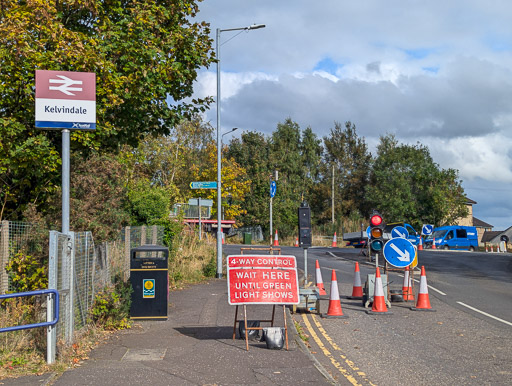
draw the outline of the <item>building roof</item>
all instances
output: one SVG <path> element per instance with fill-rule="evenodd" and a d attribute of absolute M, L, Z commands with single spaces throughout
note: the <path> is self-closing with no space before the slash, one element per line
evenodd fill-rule
<path fill-rule="evenodd" d="M 477 202 L 473 200 L 468 198 L 469 197 L 465 197 L 466 202 L 464 203 L 467 204 L 472 205 L 477 204 Z"/>
<path fill-rule="evenodd" d="M 473 226 L 477 227 L 486 228 L 491 228 L 492 230 L 493 226 L 492 225 L 485 222 L 473 216 Z"/>
<path fill-rule="evenodd" d="M 485 231 L 482 237 L 481 242 L 484 243 L 489 242 L 496 237 L 503 233 L 503 231 Z"/>

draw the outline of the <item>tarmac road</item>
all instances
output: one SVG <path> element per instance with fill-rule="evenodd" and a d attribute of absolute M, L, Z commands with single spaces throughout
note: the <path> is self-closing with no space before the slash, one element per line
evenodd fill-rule
<path fill-rule="evenodd" d="M 313 355 L 335 379 L 354 384 L 404 385 L 419 384 L 438 384 L 442 385 L 465 384 L 511 384 L 512 374 L 512 304 L 510 270 L 512 258 L 506 255 L 444 251 L 420 251 L 419 263 L 426 266 L 430 301 L 436 312 L 415 312 L 410 310 L 411 303 L 392 303 L 392 315 L 367 315 L 361 301 L 344 299 L 345 295 L 351 294 L 355 260 L 360 262 L 363 284 L 368 273 L 374 273 L 374 263 L 367 263 L 366 257 L 360 256 L 358 250 L 339 248 L 309 248 L 308 253 L 308 279 L 314 282 L 315 272 L 315 259 L 319 261 L 325 286 L 329 294 L 331 270 L 336 270 L 343 311 L 348 319 L 324 319 L 312 313 L 295 314 L 293 318 L 301 324 L 308 335 Z M 300 248 L 282 247 L 282 254 L 296 255 L 299 267 L 303 268 L 303 252 Z M 402 288 L 402 276 L 390 272 L 390 288 Z M 329 300 L 321 300 L 321 312 L 326 313 Z M 229 253 L 231 246 L 225 246 L 225 251 Z M 238 253 L 235 246 L 232 253 Z"/>

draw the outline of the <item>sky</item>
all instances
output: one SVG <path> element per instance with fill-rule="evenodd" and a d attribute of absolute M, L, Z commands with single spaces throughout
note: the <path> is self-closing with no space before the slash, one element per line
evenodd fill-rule
<path fill-rule="evenodd" d="M 434 161 L 442 167 L 457 169 L 467 196 L 478 203 L 472 207 L 474 216 L 494 226 L 494 230 L 503 230 L 512 225 L 512 34 L 512 2 L 497 0 L 407 0 L 369 1 L 325 0 L 317 2 L 306 0 L 203 0 L 197 19 L 209 22 L 215 40 L 215 30 L 244 27 L 254 24 L 265 24 L 266 28 L 249 31 L 221 32 L 221 132 L 239 128 L 233 135 L 246 131 L 256 131 L 269 135 L 288 117 L 299 124 L 302 130 L 310 126 L 319 138 L 328 136 L 335 122 L 351 121 L 374 155 L 380 136 L 393 133 L 401 143 L 428 145 Z M 195 86 L 195 97 L 216 96 L 216 64 L 200 70 Z M 205 118 L 216 128 L 216 106 L 212 105 Z"/>

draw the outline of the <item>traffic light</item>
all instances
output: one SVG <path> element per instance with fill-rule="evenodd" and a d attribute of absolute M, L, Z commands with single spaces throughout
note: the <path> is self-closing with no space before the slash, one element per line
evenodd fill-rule
<path fill-rule="evenodd" d="M 383 240 L 385 223 L 384 222 L 382 216 L 379 212 L 375 211 L 370 215 L 370 237 L 369 244 L 372 251 L 376 253 L 381 252 L 384 246 L 384 238 Z"/>
<path fill-rule="evenodd" d="M 303 201 L 298 209 L 298 219 L 299 241 L 299 245 L 304 248 L 310 247 L 312 244 L 311 221 L 311 212 L 310 208 L 307 203 Z"/>

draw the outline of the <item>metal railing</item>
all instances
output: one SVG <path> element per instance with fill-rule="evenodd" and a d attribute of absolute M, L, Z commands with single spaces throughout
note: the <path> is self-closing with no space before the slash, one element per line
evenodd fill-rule
<path fill-rule="evenodd" d="M 47 295 L 47 321 L 45 322 L 33 323 L 22 325 L 0 328 L 0 333 L 34 328 L 47 327 L 47 363 L 50 364 L 55 362 L 56 345 L 56 331 L 55 327 L 59 320 L 59 294 L 57 290 L 51 289 L 47 289 L 43 290 L 39 290 L 18 293 L 6 294 L 0 295 L 0 300 L 10 298 L 25 297 L 43 295 Z"/>

